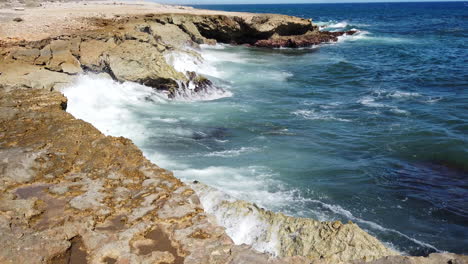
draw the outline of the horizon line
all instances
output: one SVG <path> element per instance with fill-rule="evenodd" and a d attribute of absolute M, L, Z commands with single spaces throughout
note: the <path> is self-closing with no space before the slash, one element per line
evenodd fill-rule
<path fill-rule="evenodd" d="M 200 4 L 180 3 L 179 5 L 195 5 L 199 6 L 208 5 L 291 5 L 298 4 L 296 5 L 307 4 L 363 4 L 386 3 L 449 3 L 468 2 L 468 1 L 464 0 L 452 0 L 448 1 L 438 0 L 426 0 L 404 1 L 406 0 L 398 1 L 391 1 L 385 0 L 379 1 L 381 0 L 373 1 L 365 0 L 361 1 L 357 0 L 358 1 L 348 2 L 338 1 L 334 2 L 326 1 L 317 1 L 306 3 L 303 2 L 299 3 L 288 3 L 284 2 L 276 3 L 204 3 Z M 174 5 L 177 5 L 175 2 Z"/>

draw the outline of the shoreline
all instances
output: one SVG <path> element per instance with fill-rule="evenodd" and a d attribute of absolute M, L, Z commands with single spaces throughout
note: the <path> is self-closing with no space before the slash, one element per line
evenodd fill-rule
<path fill-rule="evenodd" d="M 0 29 L 2 54 L 0 62 L 0 81 L 2 97 L 1 136 L 4 161 L 0 163 L 4 168 L 0 187 L 5 194 L 0 199 L 1 232 L 9 235 L 8 247 L 0 252 L 0 261 L 26 261 L 36 259 L 51 261 L 73 250 L 79 239 L 85 246 L 87 257 L 92 263 L 103 263 L 107 258 L 124 263 L 124 259 L 132 263 L 151 260 L 178 263 L 185 258 L 185 263 L 240 263 L 247 260 L 263 263 L 342 263 L 370 261 L 396 254 L 354 224 L 333 223 L 287 217 L 257 208 L 259 216 L 272 222 L 273 229 L 290 224 L 289 230 L 277 231 L 287 239 L 291 228 L 310 228 L 301 235 L 318 236 L 300 243 L 318 240 L 320 244 L 301 249 L 295 241 L 287 241 L 279 259 L 255 251 L 248 246 L 235 245 L 222 228 L 205 212 L 193 190 L 166 171 L 149 162 L 129 139 L 105 137 L 90 124 L 76 119 L 66 112 L 67 99 L 55 91 L 67 86 L 79 75 L 87 71 L 97 73 L 120 82 L 133 81 L 163 92 L 171 99 L 179 95 L 215 89 L 210 81 L 201 75 L 179 72 L 165 60 L 164 54 L 173 50 L 197 56 L 184 49 L 184 45 L 212 44 L 217 42 L 232 41 L 242 44 L 272 41 L 264 47 L 282 45 L 296 35 L 299 44 L 315 27 L 307 20 L 279 15 L 261 15 L 200 10 L 149 4 L 155 8 L 151 11 L 134 7 L 147 7 L 147 4 L 110 4 L 120 12 L 108 9 L 109 3 L 81 2 L 78 7 L 71 3 L 69 11 L 83 8 L 83 13 L 67 22 L 64 16 L 48 25 L 38 24 L 42 29 L 31 27 L 28 21 L 41 16 L 44 12 L 26 14 L 23 21 L 4 23 Z M 18 256 L 12 249 L 42 243 L 36 236 L 37 232 L 48 238 L 50 248 L 45 253 L 41 247 L 32 246 L 24 256 Z M 151 232 L 166 234 L 166 248 L 158 248 Z M 230 210 L 244 210 L 255 205 L 238 201 L 242 205 L 233 207 L 225 203 Z M 55 12 L 46 12 L 52 18 L 68 4 L 49 7 Z M 448 260 L 457 256 L 434 254 L 431 258 Z M 65 218 L 62 223 L 52 221 L 62 210 Z M 95 156 L 93 143 L 101 148 L 103 157 Z M 96 14 L 95 8 L 108 12 L 103 16 Z M 31 29 L 18 31 L 17 24 Z M 122 157 L 114 161 L 115 152 L 120 153 Z M 50 29 L 56 22 L 63 27 Z M 131 232 L 131 236 L 122 237 L 124 232 Z M 130 198 L 139 202 L 127 204 Z M 254 33 L 246 34 L 245 26 Z M 285 34 L 278 37 L 270 38 L 275 34 Z M 48 5 L 39 8 L 50 10 Z"/>

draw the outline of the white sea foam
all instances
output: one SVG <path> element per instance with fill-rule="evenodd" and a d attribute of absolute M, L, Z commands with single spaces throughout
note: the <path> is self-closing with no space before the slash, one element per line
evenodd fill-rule
<path fill-rule="evenodd" d="M 155 164 L 156 164 L 161 167 L 169 170 L 177 168 L 182 170 L 184 169 L 188 169 L 189 165 L 176 161 L 168 156 L 159 152 L 157 152 L 152 149 L 150 150 L 143 150 L 148 159 Z"/>
<path fill-rule="evenodd" d="M 320 30 L 324 30 L 339 29 L 343 29 L 347 27 L 348 26 L 348 22 L 346 21 L 336 22 L 338 21 L 330 21 L 326 22 L 315 22 L 315 24 L 319 26 Z"/>
<path fill-rule="evenodd" d="M 258 148 L 250 147 L 242 147 L 238 149 L 212 152 L 205 155 L 205 156 L 210 157 L 223 157 L 227 158 L 230 157 L 234 157 L 242 155 L 242 154 L 254 152 L 259 150 Z"/>
<path fill-rule="evenodd" d="M 348 26 L 348 23 L 345 21 L 341 21 L 343 22 L 340 22 L 333 24 L 328 25 L 327 27 L 334 28 L 344 28 Z"/>
<path fill-rule="evenodd" d="M 166 54 L 165 58 L 168 64 L 174 67 L 175 70 L 185 74 L 189 78 L 189 72 L 195 72 L 195 73 L 210 77 L 220 78 L 222 74 L 215 66 L 205 60 L 203 54 L 200 54 L 193 50 L 188 49 L 185 51 L 174 51 Z M 191 81 L 187 83 L 178 81 L 179 89 L 176 90 L 174 99 L 181 101 L 208 101 L 233 96 L 232 92 L 226 90 L 218 87 L 212 84 L 208 85 L 201 89 L 197 89 L 196 85 Z"/>
<path fill-rule="evenodd" d="M 271 70 L 273 71 L 260 71 L 257 73 L 256 73 L 258 76 L 258 78 L 271 80 L 280 82 L 285 81 L 294 76 L 292 73 L 284 71 L 275 71 Z"/>
<path fill-rule="evenodd" d="M 200 56 L 195 55 L 195 51 L 192 51 L 192 53 L 181 51 L 173 51 L 165 55 L 165 58 L 168 64 L 174 67 L 178 71 L 182 73 L 191 72 L 195 72 L 203 75 L 215 77 L 219 78 L 222 77 L 222 73 L 219 71 L 214 66 L 209 63 L 206 63 L 203 54 L 198 55 Z"/>
<path fill-rule="evenodd" d="M 219 88 L 213 85 L 208 85 L 202 88 L 197 90 L 196 86 L 191 80 L 188 84 L 178 81 L 177 82 L 180 88 L 175 91 L 174 99 L 181 101 L 191 102 L 196 101 L 210 101 L 233 96 L 232 92 Z"/>
<path fill-rule="evenodd" d="M 68 99 L 68 104 L 67 111 L 76 117 L 91 123 L 102 132 L 107 135 L 122 136 L 130 138 L 141 143 L 146 138 L 144 125 L 141 121 L 137 122 L 137 118 L 131 107 L 139 104 L 143 110 L 155 102 L 160 103 L 167 103 L 167 97 L 163 94 L 156 93 L 152 88 L 130 82 L 119 83 L 110 79 L 89 75 L 84 75 L 77 78 L 76 82 L 62 91 Z"/>
<path fill-rule="evenodd" d="M 351 120 L 336 117 L 333 115 L 325 111 L 320 112 L 313 110 L 306 110 L 302 109 L 304 110 L 298 110 L 291 113 L 295 115 L 309 120 L 332 120 L 344 122 L 351 122 Z"/>
<path fill-rule="evenodd" d="M 67 110 L 76 117 L 84 120 L 93 124 L 102 132 L 107 135 L 122 136 L 130 138 L 138 144 L 144 142 L 150 132 L 145 129 L 145 122 L 158 121 L 166 123 L 179 123 L 178 119 L 174 118 L 154 116 L 154 104 L 166 104 L 171 101 L 168 97 L 166 93 L 157 91 L 150 87 L 131 82 L 127 82 L 119 83 L 109 78 L 105 78 L 90 74 L 79 76 L 74 83 L 67 87 L 62 91 L 68 99 L 69 104 Z M 221 98 L 233 95 L 228 91 L 209 87 L 207 89 L 196 92 L 190 86 L 179 90 L 176 94 L 176 100 L 183 101 L 212 100 Z M 192 131 L 179 131 L 182 136 L 186 136 L 191 135 Z M 140 117 L 141 113 L 146 113 L 148 117 L 145 121 Z M 178 129 L 174 129 L 169 132 L 173 134 L 178 134 Z M 138 105 L 138 109 L 134 108 Z"/>
<path fill-rule="evenodd" d="M 376 100 L 376 98 L 372 96 L 364 96 L 358 100 L 358 104 L 359 103 L 365 106 L 372 107 L 386 107 L 387 105 L 381 103 L 377 103 Z"/>
<path fill-rule="evenodd" d="M 396 107 L 394 107 L 390 109 L 390 111 L 396 114 L 404 115 L 408 115 L 409 113 L 408 111 L 400 109 Z"/>
<path fill-rule="evenodd" d="M 220 50 L 225 49 L 230 46 L 228 45 L 230 44 L 226 44 L 218 43 L 214 45 L 202 44 L 200 46 L 201 49 L 211 49 Z"/>
<path fill-rule="evenodd" d="M 261 166 L 252 166 L 236 168 L 225 166 L 211 166 L 203 168 L 192 168 L 180 169 L 174 168 L 174 174 L 178 177 L 187 182 L 195 180 L 202 182 L 207 183 L 216 188 L 224 191 L 229 195 L 237 199 L 249 201 L 270 209 L 274 209 L 291 207 L 291 204 L 295 204 L 300 202 L 297 198 L 297 191 L 286 188 L 283 182 L 275 179 L 277 175 L 272 170 L 267 167 Z"/>
<path fill-rule="evenodd" d="M 205 210 L 207 212 L 215 216 L 217 223 L 225 228 L 228 235 L 233 239 L 234 243 L 238 245 L 245 244 L 250 245 L 258 251 L 268 253 L 274 256 L 278 256 L 277 246 L 278 241 L 274 228 L 271 232 L 267 232 L 270 227 L 265 220 L 261 218 L 258 212 L 240 208 L 236 210 L 236 209 L 223 206 L 222 205 L 224 201 L 230 202 L 234 202 L 236 199 L 229 195 L 216 189 L 206 186 L 198 184 L 192 184 L 192 188 L 196 191 Z M 268 236 L 269 233 L 273 236 Z"/>
<path fill-rule="evenodd" d="M 358 31 L 352 35 L 347 34 L 343 34 L 343 35 L 338 37 L 338 42 L 351 41 L 355 41 L 359 40 L 368 39 L 370 34 L 370 32 L 366 31 L 355 30 Z"/>
<path fill-rule="evenodd" d="M 388 97 L 397 98 L 408 98 L 421 97 L 421 94 L 414 92 L 413 92 L 396 91 L 388 94 Z"/>

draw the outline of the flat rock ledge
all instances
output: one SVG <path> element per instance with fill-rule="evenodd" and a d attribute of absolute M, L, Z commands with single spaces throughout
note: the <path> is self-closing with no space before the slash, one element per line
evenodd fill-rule
<path fill-rule="evenodd" d="M 166 62 L 165 56 L 174 51 L 187 52 L 196 57 L 198 44 L 231 43 L 264 46 L 274 46 L 281 41 L 301 38 L 320 35 L 309 20 L 272 15 L 230 16 L 225 15 L 145 14 L 136 16 L 120 16 L 109 19 L 88 19 L 86 25 L 93 24 L 90 30 L 52 36 L 36 41 L 25 40 L 5 41 L 0 43 L 0 243 L 0 263 L 200 263 L 360 263 L 368 261 L 375 263 L 466 263 L 466 257 L 447 254 L 434 254 L 426 258 L 401 257 L 353 224 L 326 223 L 276 214 L 241 201 L 225 203 L 219 209 L 228 208 L 239 213 L 253 211 L 280 234 L 279 258 L 262 253 L 247 245 L 235 245 L 226 232 L 201 205 L 199 197 L 193 189 L 174 177 L 171 173 L 149 162 L 129 139 L 105 136 L 91 125 L 68 114 L 66 98 L 56 90 L 71 83 L 77 75 L 86 72 L 99 73 L 119 81 L 134 81 L 168 93 L 169 97 L 184 86 L 179 83 L 200 83 L 201 89 L 208 84 L 207 80 L 190 72 L 179 72 Z M 276 40 L 273 44 L 258 44 L 263 40 Z M 292 238 L 291 231 L 300 234 L 299 239 Z"/>

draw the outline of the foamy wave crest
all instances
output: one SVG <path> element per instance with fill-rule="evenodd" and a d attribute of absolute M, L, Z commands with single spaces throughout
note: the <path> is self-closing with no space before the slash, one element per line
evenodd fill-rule
<path fill-rule="evenodd" d="M 329 113 L 325 112 L 318 112 L 314 110 L 298 110 L 294 112 L 291 113 L 302 118 L 310 120 L 332 120 L 344 122 L 351 122 L 351 120 L 340 118 L 338 118 Z"/>
<path fill-rule="evenodd" d="M 381 103 L 377 103 L 376 100 L 376 98 L 371 96 L 364 96 L 358 100 L 358 104 L 359 103 L 365 106 L 372 107 L 386 107 L 387 105 Z"/>
<path fill-rule="evenodd" d="M 419 94 L 412 95 L 412 93 L 399 92 L 389 93 L 384 93 L 378 92 L 376 95 L 372 96 L 365 96 L 359 99 L 357 102 L 364 106 L 372 108 L 385 108 L 389 110 L 391 112 L 395 114 L 402 115 L 407 115 L 411 114 L 408 111 L 401 109 L 396 106 L 391 105 L 382 103 L 381 102 L 377 102 L 377 100 L 382 100 L 386 98 L 395 99 L 405 99 L 409 98 L 413 96 L 419 96 Z"/>
<path fill-rule="evenodd" d="M 353 28 L 353 29 L 350 30 L 358 31 L 352 35 L 344 34 L 343 35 L 338 37 L 338 42 L 349 41 L 355 41 L 365 39 L 369 37 L 367 36 L 371 33 L 367 31 L 361 31 Z"/>
<path fill-rule="evenodd" d="M 209 101 L 232 96 L 231 92 L 216 86 L 210 81 L 206 79 L 201 83 L 195 79 L 201 77 L 197 75 L 209 76 L 217 78 L 221 77 L 221 73 L 214 66 L 209 63 L 206 63 L 203 54 L 199 54 L 198 52 L 191 50 L 187 50 L 185 51 L 174 51 L 166 54 L 165 57 L 166 61 L 178 71 L 185 74 L 189 81 L 187 82 L 177 81 L 179 88 L 173 93 L 174 99 L 181 101 Z"/>
<path fill-rule="evenodd" d="M 423 96 L 421 94 L 414 92 L 410 92 L 396 91 L 388 94 L 388 97 L 397 98 L 411 98 Z"/>
<path fill-rule="evenodd" d="M 140 105 L 143 109 L 155 103 L 168 103 L 167 97 L 163 94 L 155 92 L 152 88 L 132 82 L 128 82 L 120 83 L 108 78 L 99 77 L 94 75 L 83 75 L 78 77 L 75 83 L 63 89 L 63 93 L 68 99 L 68 104 L 67 111 L 76 117 L 91 123 L 102 132 L 107 135 L 128 137 L 135 141 L 140 142 L 147 138 L 144 134 L 145 128 L 141 122 L 135 121 L 138 119 L 136 115 L 132 110 L 132 106 L 136 105 Z"/>
<path fill-rule="evenodd" d="M 218 224 L 226 228 L 226 233 L 231 237 L 235 244 L 239 245 L 244 244 L 250 245 L 258 251 L 268 253 L 274 256 L 278 256 L 278 240 L 276 237 L 277 232 L 271 232 L 271 227 L 267 221 L 261 217 L 259 213 L 255 211 L 251 211 L 247 208 L 231 208 L 227 206 L 223 206 L 225 202 L 235 203 L 236 199 L 229 195 L 216 189 L 207 186 L 202 184 L 191 184 L 191 186 L 196 192 L 199 197 L 205 211 L 215 217 Z"/>
<path fill-rule="evenodd" d="M 320 30 L 332 31 L 337 30 L 342 30 L 349 26 L 348 22 L 346 21 L 336 22 L 338 21 L 329 21 L 327 22 L 315 22 L 316 25 L 318 25 Z"/>
<path fill-rule="evenodd" d="M 225 48 L 229 46 L 229 44 L 224 44 L 218 43 L 214 45 L 202 44 L 200 46 L 201 49 L 214 49 L 218 50 L 227 49 Z"/>
<path fill-rule="evenodd" d="M 254 152 L 259 150 L 258 148 L 248 147 L 243 147 L 241 148 L 232 150 L 218 151 L 207 154 L 204 156 L 211 157 L 226 157 L 224 158 L 230 157 L 234 157 L 242 155 L 242 154 Z"/>
<path fill-rule="evenodd" d="M 400 109 L 396 107 L 392 108 L 391 107 L 390 111 L 396 114 L 403 115 L 409 115 L 409 112 L 405 110 Z"/>
<path fill-rule="evenodd" d="M 354 30 L 358 32 L 352 35 L 345 34 L 341 36 L 338 37 L 338 42 L 342 42 L 349 41 L 353 42 L 356 41 L 364 41 L 382 44 L 402 44 L 407 43 L 412 41 L 404 38 L 388 37 L 376 36 L 371 33 L 371 32 L 363 30 L 358 30 L 354 28 L 353 28 L 349 30 Z"/>
<path fill-rule="evenodd" d="M 170 52 L 165 55 L 165 58 L 168 64 L 174 67 L 174 69 L 182 73 L 193 72 L 204 75 L 209 76 L 220 78 L 222 74 L 213 66 L 205 61 L 203 54 L 200 54 L 195 51 L 187 50 L 189 51 L 176 51 Z"/>
<path fill-rule="evenodd" d="M 332 21 L 324 22 L 317 22 L 313 23 L 319 26 L 320 31 L 342 31 L 355 30 L 355 28 L 359 28 L 368 27 L 371 25 L 366 24 L 350 22 L 346 21 L 340 21 L 330 20 Z"/>
<path fill-rule="evenodd" d="M 174 95 L 173 99 L 180 101 L 192 102 L 193 101 L 210 101 L 233 96 L 232 92 L 225 90 L 214 85 L 209 81 L 203 84 L 196 84 L 192 79 L 188 83 L 180 82 L 182 81 L 177 81 L 179 88 L 175 92 L 174 90 Z"/>
<path fill-rule="evenodd" d="M 275 180 L 276 174 L 269 168 L 262 166 L 252 166 L 236 168 L 225 166 L 212 166 L 203 168 L 191 168 L 181 169 L 176 167 L 172 169 L 176 176 L 184 181 L 189 182 L 196 180 L 202 182 L 208 183 L 214 187 L 222 190 L 236 199 L 246 200 L 267 208 L 272 209 L 291 208 L 291 204 L 301 203 L 295 190 L 285 189 L 283 181 Z"/>

